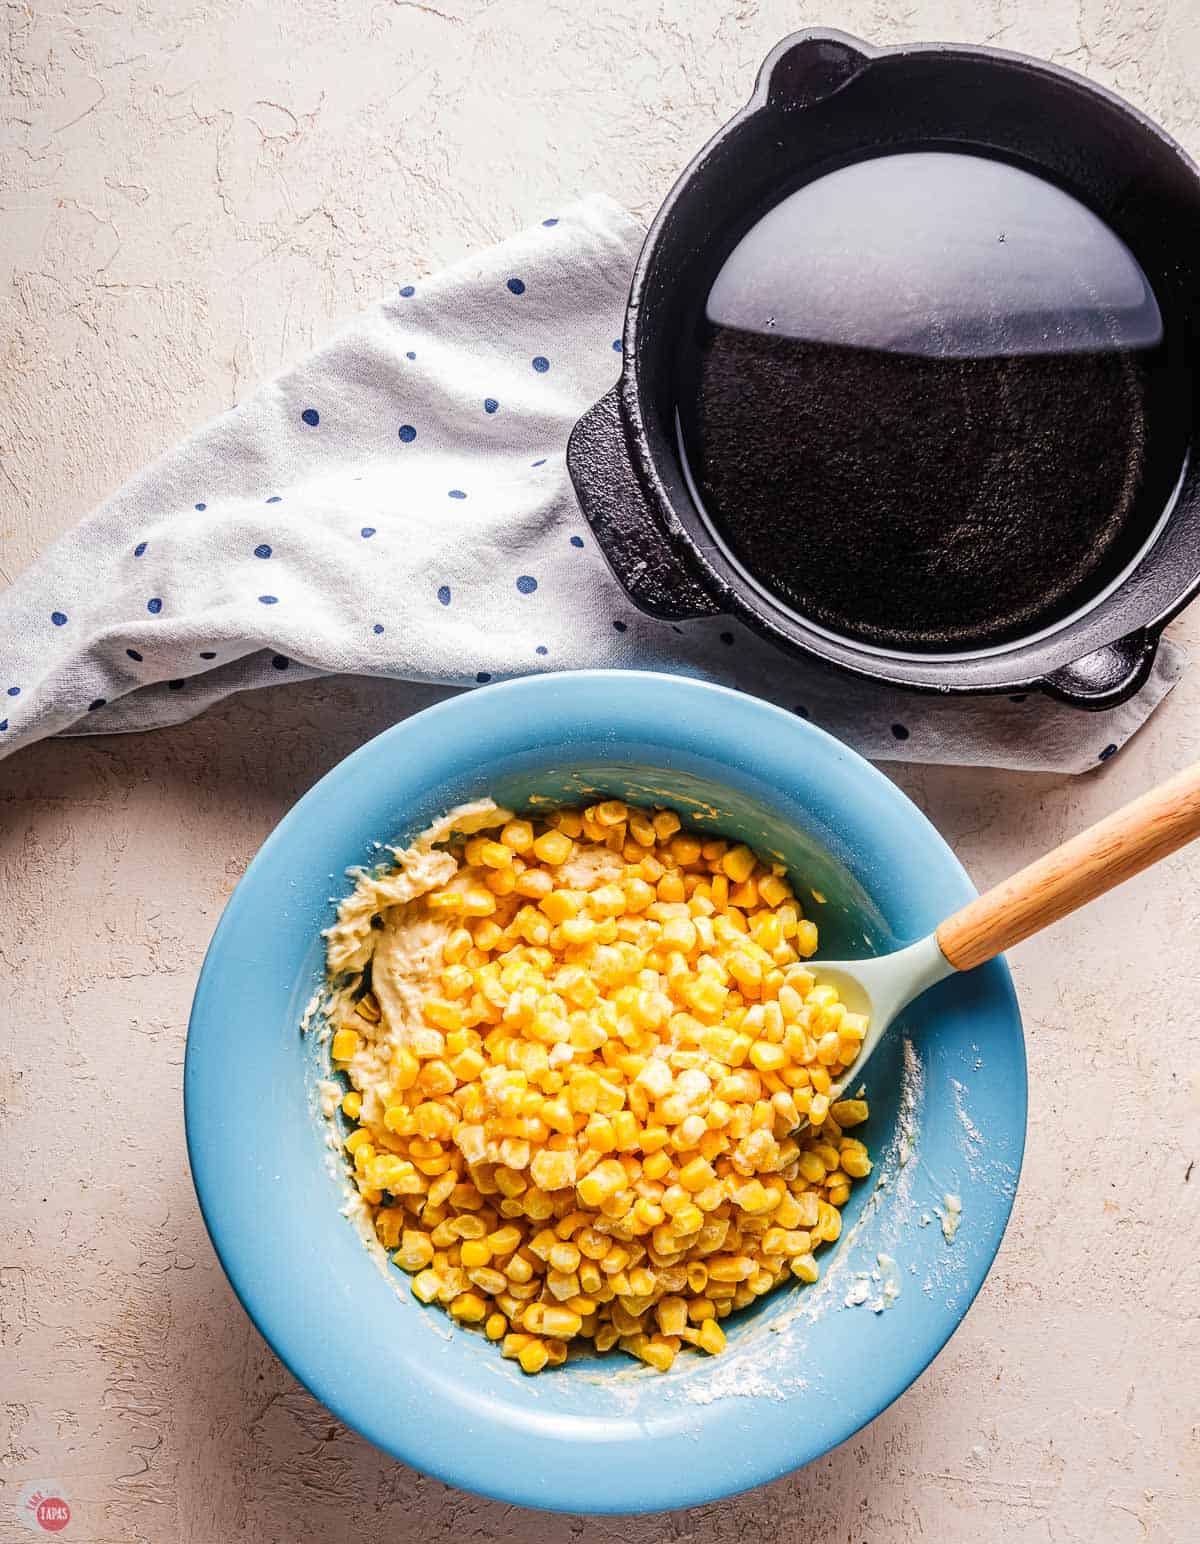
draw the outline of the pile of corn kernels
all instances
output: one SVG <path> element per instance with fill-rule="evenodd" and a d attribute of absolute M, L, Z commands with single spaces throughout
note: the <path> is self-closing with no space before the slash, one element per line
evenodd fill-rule
<path fill-rule="evenodd" d="M 852 1183 L 872 1169 L 865 1145 L 845 1133 L 869 1114 L 863 1099 L 828 1100 L 833 1085 L 858 1054 L 867 1025 L 804 967 L 818 940 L 781 867 L 745 847 L 685 830 L 677 814 L 609 801 L 533 819 L 506 817 L 493 833 L 451 839 L 454 877 L 407 903 L 406 916 L 444 925 L 435 990 L 420 999 L 421 1024 L 392 1036 L 365 970 L 334 1019 L 333 1064 L 350 1082 L 340 1107 L 353 1126 L 344 1144 L 376 1234 L 423 1303 L 440 1303 L 461 1324 L 477 1326 L 528 1374 L 563 1363 L 574 1345 L 623 1350 L 664 1372 L 686 1344 L 715 1355 L 726 1343 L 720 1321 L 785 1281 L 814 1283 L 820 1246 L 837 1240 Z M 366 1065 L 375 1067 L 369 1108 L 381 1118 L 365 1120 Z M 392 1046 L 380 1071 L 372 1045 Z"/>

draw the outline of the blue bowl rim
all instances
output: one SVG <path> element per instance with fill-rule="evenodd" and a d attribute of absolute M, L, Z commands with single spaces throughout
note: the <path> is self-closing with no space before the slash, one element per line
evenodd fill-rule
<path fill-rule="evenodd" d="M 701 694 L 698 711 L 760 714 L 822 748 L 825 754 L 867 774 L 879 796 L 928 837 L 961 880 L 964 902 L 978 893 L 967 872 L 931 821 L 897 785 L 857 752 L 814 723 L 762 699 L 694 677 L 639 670 L 597 669 L 543 673 L 493 683 L 440 701 L 389 726 L 340 760 L 302 795 L 265 838 L 226 902 L 202 963 L 189 1020 L 184 1073 L 184 1112 L 189 1164 L 205 1228 L 224 1272 L 250 1321 L 290 1373 L 348 1427 L 391 1456 L 449 1485 L 506 1503 L 544 1511 L 579 1514 L 578 1496 L 554 1487 L 553 1477 L 541 1475 L 541 1489 L 516 1474 L 477 1464 L 468 1446 L 457 1461 L 395 1434 L 381 1414 L 355 1410 L 332 1389 L 311 1349 L 265 1327 L 269 1305 L 260 1303 L 239 1269 L 236 1227 L 223 1242 L 219 1187 L 206 1187 L 207 1162 L 191 1095 L 202 1050 L 196 1030 L 206 978 L 219 967 L 221 950 L 238 923 L 239 901 L 257 864 L 307 818 L 310 810 L 353 775 L 357 766 L 418 726 L 427 733 L 443 715 L 456 716 L 483 695 L 512 697 L 514 713 L 520 697 L 574 680 L 607 683 L 627 693 L 641 683 L 652 689 Z M 689 1491 L 664 1502 L 647 1501 L 644 1495 L 596 1499 L 586 1508 L 591 1515 L 630 1515 L 681 1509 L 739 1495 L 807 1465 L 855 1435 L 893 1404 L 935 1360 L 963 1321 L 992 1268 L 1017 1194 L 1015 1182 L 1007 1198 L 998 1202 L 999 1228 L 984 1267 L 961 1299 L 958 1316 L 925 1357 L 888 1387 L 867 1415 L 833 1443 L 798 1457 L 794 1463 L 746 1468 L 745 1482 L 718 1490 L 706 1489 L 702 1467 L 696 1466 Z M 1023 1060 L 1023 1040 L 1020 1009 L 1004 957 L 987 966 L 1015 1021 Z M 1021 1119 L 1012 1161 L 1017 1181 L 1022 1167 L 1027 1119 L 1027 1078 L 1023 1076 L 1017 1091 Z"/>

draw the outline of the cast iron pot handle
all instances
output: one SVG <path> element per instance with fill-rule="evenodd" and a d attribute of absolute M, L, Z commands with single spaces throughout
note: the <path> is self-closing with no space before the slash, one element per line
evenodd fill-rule
<path fill-rule="evenodd" d="M 682 620 L 717 614 L 717 607 L 672 555 L 663 532 L 630 464 L 617 387 L 613 388 L 576 423 L 567 446 L 567 465 L 581 508 L 616 578 L 639 608 L 664 620 Z"/>
<path fill-rule="evenodd" d="M 751 107 L 766 105 L 785 112 L 810 107 L 841 90 L 879 55 L 879 50 L 851 35 L 831 29 L 813 29 L 795 33 L 781 41 L 765 59 L 757 77 Z"/>
<path fill-rule="evenodd" d="M 1131 698 L 1148 680 L 1155 658 L 1159 640 L 1157 632 L 1139 631 L 1095 651 L 1047 676 L 1043 684 L 1044 690 L 1051 696 L 1069 705 L 1086 710 L 1099 711 L 1119 706 Z"/>

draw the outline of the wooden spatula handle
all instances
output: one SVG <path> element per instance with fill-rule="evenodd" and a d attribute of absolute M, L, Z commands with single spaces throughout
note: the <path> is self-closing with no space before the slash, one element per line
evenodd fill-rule
<path fill-rule="evenodd" d="M 984 962 L 1068 914 L 1200 836 L 1200 765 L 1199 761 L 1004 881 L 943 922 L 936 933 L 945 958 L 957 969 L 966 970 Z"/>

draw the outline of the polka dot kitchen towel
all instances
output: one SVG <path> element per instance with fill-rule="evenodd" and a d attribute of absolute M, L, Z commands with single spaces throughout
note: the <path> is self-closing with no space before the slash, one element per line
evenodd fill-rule
<path fill-rule="evenodd" d="M 1184 656 L 1166 644 L 1152 680 L 1134 702 L 1107 714 L 1085 715 L 1037 697 L 949 702 L 878 690 L 784 657 L 728 618 L 671 625 L 639 614 L 613 579 L 576 504 L 564 462 L 567 437 L 578 416 L 612 385 L 618 371 L 622 315 L 642 229 L 612 201 L 592 197 L 432 279 L 404 284 L 334 340 L 132 480 L 45 554 L 0 597 L 0 756 L 46 735 L 140 731 L 180 722 L 234 691 L 343 671 L 468 687 L 521 674 L 586 666 L 646 667 L 717 679 L 778 701 L 876 758 L 1082 771 L 1117 751 L 1177 680 Z"/>

